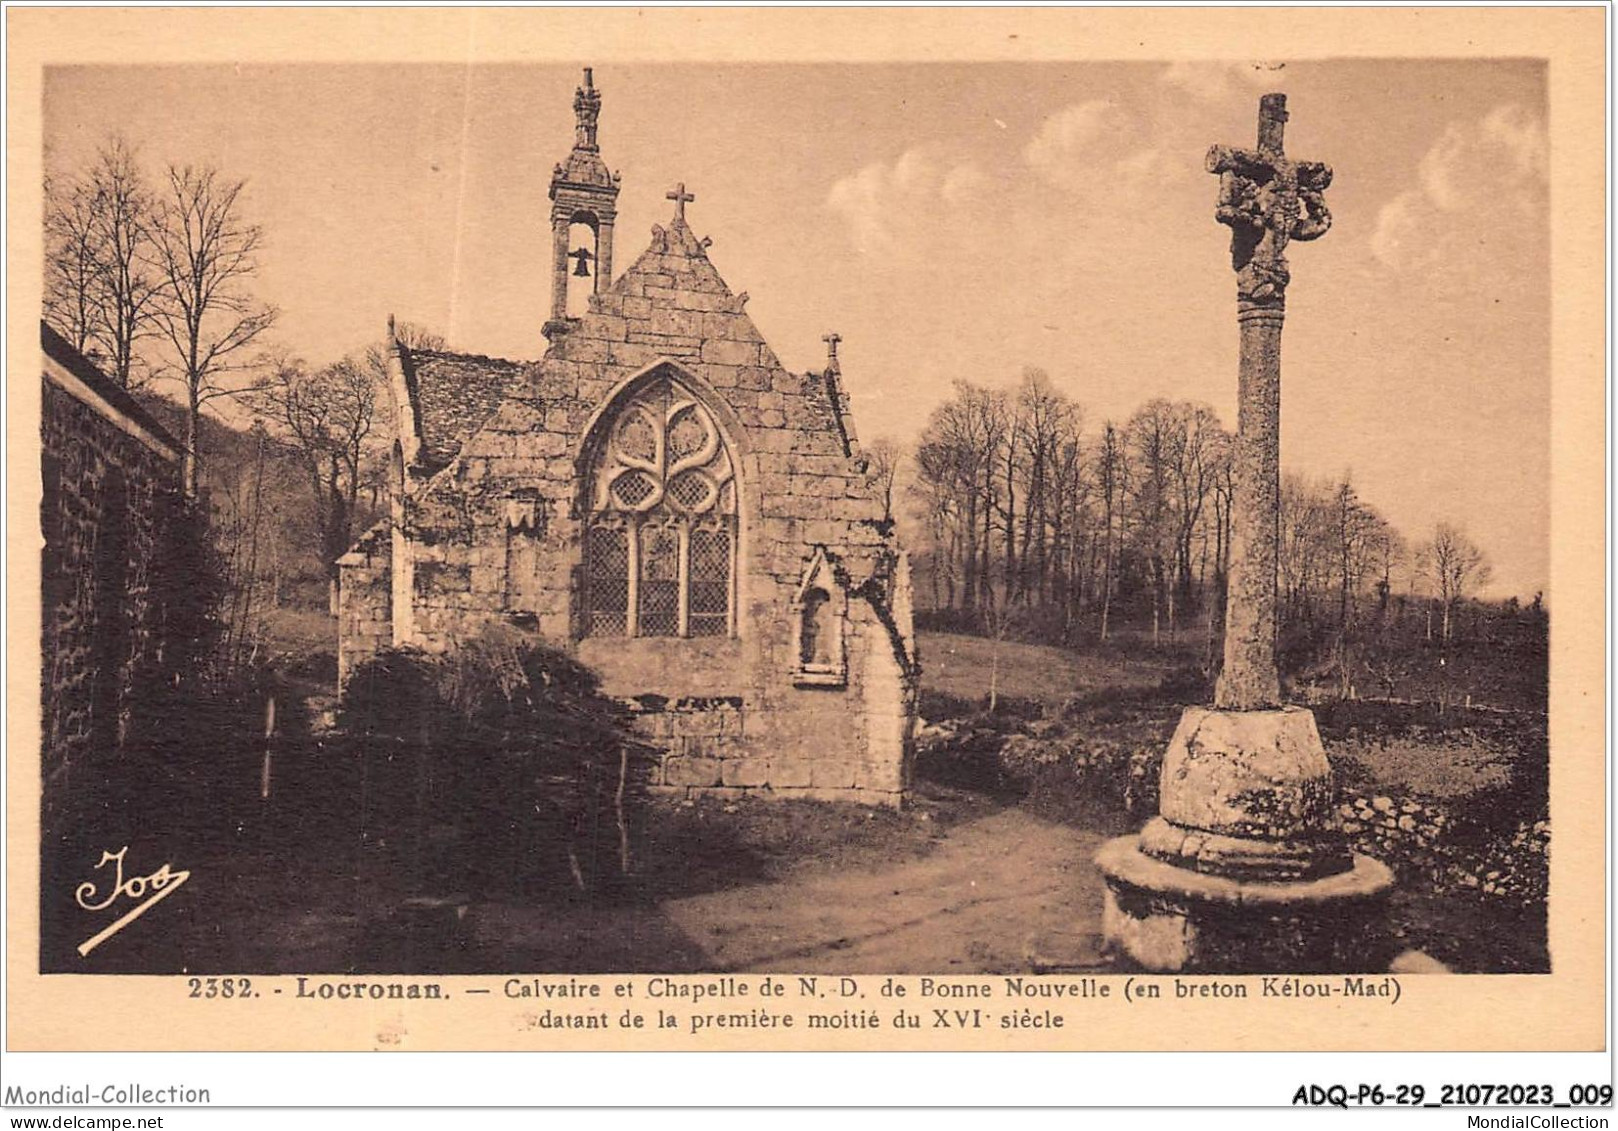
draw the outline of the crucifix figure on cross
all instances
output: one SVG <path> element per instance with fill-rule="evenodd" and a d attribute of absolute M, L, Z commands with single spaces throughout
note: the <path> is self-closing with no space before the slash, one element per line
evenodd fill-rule
<path fill-rule="evenodd" d="M 1322 162 L 1293 162 L 1284 154 L 1283 137 L 1287 117 L 1285 94 L 1267 94 L 1260 99 L 1257 149 L 1251 150 L 1215 144 L 1207 153 L 1206 168 L 1221 177 L 1216 219 L 1232 229 L 1232 262 L 1238 274 L 1239 298 L 1245 303 L 1282 307 L 1289 277 L 1284 251 L 1289 240 L 1311 241 L 1325 234 L 1332 222 L 1322 195 L 1333 179 L 1330 167 Z"/>
<path fill-rule="evenodd" d="M 674 190 L 666 194 L 666 198 L 675 202 L 675 215 L 674 219 L 676 223 L 683 223 L 685 219 L 685 204 L 695 200 L 695 195 L 687 192 L 685 184 L 681 181 Z"/>

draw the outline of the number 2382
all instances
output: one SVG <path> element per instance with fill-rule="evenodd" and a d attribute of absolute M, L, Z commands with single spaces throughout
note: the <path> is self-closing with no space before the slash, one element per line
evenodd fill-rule
<path fill-rule="evenodd" d="M 192 977 L 187 980 L 189 998 L 198 999 L 216 999 L 247 998 L 257 996 L 252 988 L 250 979 L 245 977 L 210 977 L 204 978 Z"/>

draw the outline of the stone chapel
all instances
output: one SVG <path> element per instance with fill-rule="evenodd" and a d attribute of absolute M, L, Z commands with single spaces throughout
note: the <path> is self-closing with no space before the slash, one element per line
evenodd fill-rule
<path fill-rule="evenodd" d="M 544 356 L 534 363 L 409 348 L 390 331 L 389 367 L 396 424 L 390 514 L 366 532 L 340 561 L 339 678 L 381 648 L 407 645 L 443 651 L 491 620 L 521 625 L 570 650 L 602 676 L 604 690 L 629 702 L 648 741 L 665 751 L 652 771 L 654 790 L 900 803 L 908 789 L 919 667 L 912 625 L 909 566 L 861 455 L 836 354 L 836 334 L 821 372 L 787 372 L 746 314 L 747 294 L 731 292 L 687 223 L 685 185 L 669 193 L 674 215 L 630 268 L 614 276 L 613 237 L 620 178 L 603 163 L 596 139 L 601 100 L 588 68 L 574 98 L 575 144 L 551 178 L 552 298 Z"/>

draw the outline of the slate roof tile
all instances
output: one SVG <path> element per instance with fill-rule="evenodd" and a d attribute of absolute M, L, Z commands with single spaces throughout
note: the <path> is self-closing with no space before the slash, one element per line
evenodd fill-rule
<path fill-rule="evenodd" d="M 477 355 L 418 349 L 402 351 L 402 362 L 421 434 L 420 461 L 435 468 L 449 463 L 459 451 L 462 443 L 494 413 L 507 394 L 522 377 L 525 363 Z"/>

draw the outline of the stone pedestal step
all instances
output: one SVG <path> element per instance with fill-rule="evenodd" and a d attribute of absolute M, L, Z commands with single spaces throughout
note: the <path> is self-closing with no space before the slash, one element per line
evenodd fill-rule
<path fill-rule="evenodd" d="M 1025 956 L 1029 970 L 1037 974 L 1109 972 L 1113 966 L 1103 949 L 1103 938 L 1099 931 L 1074 931 L 1070 932 L 1043 932 L 1030 935 L 1025 945 Z"/>

